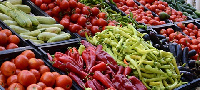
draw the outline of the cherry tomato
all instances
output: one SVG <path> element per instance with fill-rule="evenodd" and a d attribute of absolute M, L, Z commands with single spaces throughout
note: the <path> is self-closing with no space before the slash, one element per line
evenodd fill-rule
<path fill-rule="evenodd" d="M 183 36 L 181 33 L 177 35 L 177 39 L 180 40 L 182 38 L 184 38 L 184 34 Z"/>
<path fill-rule="evenodd" d="M 61 11 L 59 6 L 57 6 L 52 9 L 52 13 L 54 16 L 58 16 L 60 12 Z"/>
<path fill-rule="evenodd" d="M 173 39 L 177 39 L 177 37 L 176 33 L 171 33 L 169 36 L 169 40 L 172 41 Z"/>
<path fill-rule="evenodd" d="M 69 26 L 69 30 L 73 33 L 77 33 L 78 31 L 82 29 L 82 26 L 81 26 L 77 24 L 74 24 Z"/>
<path fill-rule="evenodd" d="M 135 3 L 133 0 L 127 0 L 126 3 L 127 6 L 130 7 L 134 7 Z"/>
<path fill-rule="evenodd" d="M 196 50 L 197 52 L 198 48 L 197 45 L 190 45 L 190 49 L 192 50 Z"/>
<path fill-rule="evenodd" d="M 51 9 L 52 9 L 56 6 L 55 3 L 50 3 L 49 5 L 48 3 L 48 8 Z"/>
<path fill-rule="evenodd" d="M 91 21 L 90 21 L 93 26 L 96 26 L 97 24 L 97 18 L 92 18 Z"/>
<path fill-rule="evenodd" d="M 169 34 L 174 33 L 174 30 L 172 28 L 169 28 L 166 30 L 168 35 L 171 35 Z"/>
<path fill-rule="evenodd" d="M 102 12 L 98 14 L 98 18 L 101 18 L 106 19 L 107 18 L 106 13 Z"/>
<path fill-rule="evenodd" d="M 42 0 L 35 0 L 35 5 L 39 7 L 40 7 L 41 3 L 42 5 Z"/>
<path fill-rule="evenodd" d="M 90 12 L 87 7 L 83 7 L 81 13 L 86 15 L 90 15 Z"/>
<path fill-rule="evenodd" d="M 87 20 L 84 16 L 80 16 L 77 21 L 78 24 L 82 26 L 86 26 L 85 25 L 87 21 Z"/>
<path fill-rule="evenodd" d="M 69 7 L 69 2 L 66 0 L 62 0 L 62 3 L 61 1 L 59 7 L 60 5 L 60 9 L 65 10 L 67 10 Z"/>
<path fill-rule="evenodd" d="M 85 6 L 85 5 L 79 2 L 78 3 L 77 7 L 81 9 Z"/>
<path fill-rule="evenodd" d="M 98 15 L 100 11 L 97 7 L 93 7 L 91 10 L 93 16 L 97 16 Z"/>
<path fill-rule="evenodd" d="M 101 32 L 101 31 L 98 26 L 92 26 L 91 31 L 94 36 L 96 34 L 94 33 L 100 32 Z"/>
<path fill-rule="evenodd" d="M 61 20 L 60 23 L 60 24 L 64 26 L 64 28 L 68 28 L 70 24 L 70 23 L 69 19 L 65 18 Z"/>
<path fill-rule="evenodd" d="M 40 8 L 44 11 L 48 10 L 48 5 L 46 3 L 42 3 L 44 4 L 41 4 Z"/>
<path fill-rule="evenodd" d="M 179 43 L 183 45 L 187 45 L 187 43 L 186 38 L 181 38 L 179 41 Z"/>
<path fill-rule="evenodd" d="M 117 26 L 112 22 L 110 22 L 109 24 L 108 22 L 108 26 Z"/>
<path fill-rule="evenodd" d="M 78 4 L 77 1 L 73 0 L 69 0 L 69 4 L 71 8 L 73 8 L 77 7 Z"/>
<path fill-rule="evenodd" d="M 77 20 L 80 16 L 80 14 L 72 14 L 70 18 L 71 21 L 76 22 Z"/>
<path fill-rule="evenodd" d="M 74 13 L 79 14 L 81 13 L 81 9 L 79 8 L 75 8 L 75 9 Z"/>
<path fill-rule="evenodd" d="M 102 18 L 99 18 L 96 23 L 97 23 L 98 26 L 103 26 L 101 27 L 106 26 L 108 25 L 107 21 Z"/>

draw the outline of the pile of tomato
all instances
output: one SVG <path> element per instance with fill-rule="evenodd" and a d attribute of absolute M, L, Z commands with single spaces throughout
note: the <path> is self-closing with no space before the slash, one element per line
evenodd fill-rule
<path fill-rule="evenodd" d="M 48 90 L 70 90 L 70 89 L 72 85 L 72 80 L 69 76 L 65 75 L 60 75 L 59 73 L 55 72 L 50 72 L 50 69 L 47 65 L 46 67 L 44 63 L 41 59 L 37 59 L 36 60 L 35 55 L 31 50 L 25 50 L 19 55 L 15 58 L 10 61 L 6 61 L 3 63 L 2 64 L 0 68 L 0 85 L 4 87 L 7 90 Z"/>
<path fill-rule="evenodd" d="M 196 50 L 197 52 L 197 54 L 193 57 L 191 58 L 197 60 L 198 55 L 199 57 L 200 47 L 200 29 L 196 28 L 198 27 L 192 23 L 186 24 L 182 23 L 178 23 L 177 26 L 178 26 L 183 30 L 183 34 L 184 33 L 189 36 L 186 36 L 179 32 L 173 32 L 175 31 L 171 28 L 169 28 L 165 30 L 166 29 L 162 29 L 160 30 L 160 34 L 161 34 L 169 38 L 169 41 L 175 42 L 179 44 L 181 44 L 182 48 L 187 47 L 190 49 L 188 50 Z M 189 38 L 190 37 L 192 38 Z"/>
<path fill-rule="evenodd" d="M 160 18 L 158 17 L 154 17 L 151 11 L 144 11 L 144 7 L 142 5 L 138 6 L 133 0 L 124 0 L 120 1 L 118 0 L 114 0 L 114 1 L 119 9 L 123 11 L 127 14 L 130 14 L 131 11 L 133 15 L 137 22 L 138 21 L 139 23 L 143 23 L 151 25 L 158 25 L 165 24 L 165 21 L 160 21 Z"/>
<path fill-rule="evenodd" d="M 164 12 L 168 14 L 169 16 L 170 14 L 170 20 L 172 20 L 174 22 L 179 22 L 187 20 L 187 16 L 183 15 L 181 11 L 176 11 L 176 10 L 171 8 L 171 7 L 168 6 L 167 2 L 160 1 L 156 0 L 137 0 L 142 4 L 146 6 L 144 7 L 146 7 L 152 11 L 159 15 L 161 13 L 159 12 Z"/>
<path fill-rule="evenodd" d="M 7 49 L 11 49 L 18 48 L 18 44 L 20 43 L 20 39 L 15 35 L 14 34 L 13 36 L 11 31 L 7 29 L 2 29 L 0 26 L 0 51 L 7 50 Z"/>
<path fill-rule="evenodd" d="M 89 35 L 93 35 L 97 32 L 100 32 L 105 29 L 105 26 L 111 25 L 115 26 L 116 22 L 114 21 L 107 21 L 106 13 L 100 11 L 99 8 L 95 7 L 92 8 L 81 3 L 76 0 L 38 0 L 30 0 L 33 2 L 44 11 L 49 15 L 51 16 L 58 22 L 73 33 L 78 33 L 80 36 L 85 37 L 85 33 L 87 33 Z"/>

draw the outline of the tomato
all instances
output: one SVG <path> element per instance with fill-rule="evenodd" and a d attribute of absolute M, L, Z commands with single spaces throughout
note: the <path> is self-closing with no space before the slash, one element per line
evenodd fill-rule
<path fill-rule="evenodd" d="M 50 72 L 50 71 L 49 67 L 48 67 L 44 65 L 40 66 L 39 72 L 41 73 L 39 74 L 42 74 L 46 72 Z"/>
<path fill-rule="evenodd" d="M 67 10 L 69 7 L 69 2 L 66 0 L 62 0 L 59 6 L 60 6 L 60 9 L 65 10 Z M 70 5 L 71 7 L 71 4 Z"/>
<path fill-rule="evenodd" d="M 85 6 L 85 5 L 79 2 L 78 3 L 77 7 L 81 9 Z"/>
<path fill-rule="evenodd" d="M 89 29 L 90 30 L 92 26 L 92 24 L 90 23 L 86 23 L 86 29 Z"/>
<path fill-rule="evenodd" d="M 184 33 L 187 35 L 189 35 L 189 32 L 187 30 L 183 30 L 183 34 Z"/>
<path fill-rule="evenodd" d="M 79 30 L 78 33 L 81 37 L 85 37 L 85 34 L 86 32 L 89 37 L 91 34 L 90 30 L 86 29 L 82 29 L 84 30 Z"/>
<path fill-rule="evenodd" d="M 61 20 L 60 23 L 60 24 L 64 26 L 64 28 L 68 28 L 70 24 L 70 23 L 69 19 L 65 18 Z"/>
<path fill-rule="evenodd" d="M 164 10 L 165 8 L 165 6 L 161 4 L 159 4 L 158 7 L 160 10 Z"/>
<path fill-rule="evenodd" d="M 77 7 L 78 4 L 77 1 L 73 0 L 69 0 L 69 4 L 71 8 L 73 8 Z"/>
<path fill-rule="evenodd" d="M 179 41 L 179 43 L 183 45 L 187 45 L 187 41 L 186 38 L 181 38 Z"/>
<path fill-rule="evenodd" d="M 57 21 L 55 22 L 60 22 L 60 18 L 55 16 L 53 18 Z"/>
<path fill-rule="evenodd" d="M 60 74 L 56 72 L 52 72 L 52 73 L 56 79 L 58 76 L 60 76 Z"/>
<path fill-rule="evenodd" d="M 27 70 L 22 70 L 17 76 L 17 78 L 18 82 L 22 84 L 22 85 L 27 87 L 28 86 L 32 84 L 35 84 L 36 83 L 36 79 L 35 75 L 31 72 Z"/>
<path fill-rule="evenodd" d="M 77 21 L 78 24 L 82 26 L 86 26 L 85 25 L 87 21 L 87 20 L 84 16 L 80 16 Z"/>
<path fill-rule="evenodd" d="M 92 18 L 91 21 L 90 21 L 93 26 L 96 26 L 97 24 L 97 18 Z"/>
<path fill-rule="evenodd" d="M 78 31 L 82 29 L 82 26 L 81 26 L 77 24 L 74 24 L 69 26 L 69 30 L 73 33 L 77 33 Z"/>
<path fill-rule="evenodd" d="M 11 43 L 19 44 L 20 40 L 16 35 L 10 35 L 8 38 L 8 42 Z"/>
<path fill-rule="evenodd" d="M 51 2 L 53 3 L 48 4 L 48 8 L 51 9 L 52 9 L 56 6 L 55 3 Z"/>
<path fill-rule="evenodd" d="M 144 0 L 148 3 L 152 3 L 156 0 Z"/>
<path fill-rule="evenodd" d="M 194 36 L 189 36 L 193 39 L 196 39 L 196 37 Z"/>
<path fill-rule="evenodd" d="M 40 86 L 36 84 L 32 84 L 28 86 L 27 89 L 28 90 L 42 90 L 42 86 L 41 88 Z"/>
<path fill-rule="evenodd" d="M 91 10 L 93 16 L 97 16 L 98 15 L 100 11 L 97 7 L 93 7 Z"/>
<path fill-rule="evenodd" d="M 117 26 L 112 22 L 110 22 L 109 24 L 108 22 L 108 26 Z"/>
<path fill-rule="evenodd" d="M 54 90 L 66 90 L 64 88 L 60 87 L 55 87 Z"/>
<path fill-rule="evenodd" d="M 169 36 L 169 40 L 172 41 L 173 39 L 177 39 L 177 34 L 175 33 L 171 33 Z"/>
<path fill-rule="evenodd" d="M 44 11 L 48 10 L 48 5 L 46 3 L 42 3 L 44 4 L 41 4 L 40 9 L 42 9 Z"/>
<path fill-rule="evenodd" d="M 39 70 L 39 69 L 41 65 L 39 61 L 35 58 L 32 58 L 28 60 L 29 66 L 28 64 L 29 68 L 30 69 L 35 69 Z"/>
<path fill-rule="evenodd" d="M 6 77 L 4 75 L 0 74 L 0 85 L 3 87 L 5 87 L 6 83 Z"/>
<path fill-rule="evenodd" d="M 55 1 L 58 6 L 59 6 L 62 0 L 57 0 Z"/>
<path fill-rule="evenodd" d="M 47 4 L 51 3 L 51 0 L 42 0 L 44 4 L 45 3 Z"/>
<path fill-rule="evenodd" d="M 198 49 L 200 49 L 200 44 L 197 45 Z"/>
<path fill-rule="evenodd" d="M 61 10 L 59 6 L 57 6 L 52 9 L 52 13 L 54 16 L 58 16 Z"/>
<path fill-rule="evenodd" d="M 196 39 L 192 39 L 192 44 L 195 45 L 199 44 L 199 41 Z"/>
<path fill-rule="evenodd" d="M 54 76 L 51 72 L 46 72 L 43 74 L 42 75 L 40 79 L 40 81 L 44 83 L 47 87 L 51 87 L 55 84 L 56 78 Z"/>
<path fill-rule="evenodd" d="M 11 43 L 7 45 L 6 48 L 7 49 L 11 49 L 18 48 L 18 47 L 15 43 Z"/>
<path fill-rule="evenodd" d="M 171 33 L 174 33 L 174 30 L 172 28 L 168 28 L 166 31 L 169 36 Z"/>
<path fill-rule="evenodd" d="M 127 0 L 126 3 L 127 6 L 130 7 L 134 7 L 135 3 L 133 0 Z"/>
<path fill-rule="evenodd" d="M 147 23 L 151 25 L 156 25 L 156 20 L 151 20 Z"/>
<path fill-rule="evenodd" d="M 101 18 L 106 19 L 107 18 L 106 13 L 102 12 L 98 14 L 98 18 Z"/>
<path fill-rule="evenodd" d="M 199 61 L 198 57 L 200 56 L 197 54 L 195 56 L 191 57 L 193 60 L 197 60 L 198 59 Z"/>
<path fill-rule="evenodd" d="M 33 52 L 30 50 L 26 50 L 22 52 L 21 55 L 25 55 L 28 59 L 33 58 L 35 58 L 35 56 L 34 52 Z"/>
<path fill-rule="evenodd" d="M 7 80 L 7 85 L 9 86 L 13 83 L 17 83 L 17 75 L 11 75 Z"/>
<path fill-rule="evenodd" d="M 2 51 L 6 50 L 5 47 L 1 46 L 0 47 L 0 51 Z"/>
<path fill-rule="evenodd" d="M 2 32 L 0 32 L 0 46 L 3 46 L 7 44 L 7 40 L 8 38 L 6 34 Z"/>
<path fill-rule="evenodd" d="M 90 15 L 90 12 L 87 7 L 83 7 L 81 13 L 86 15 Z"/>
<path fill-rule="evenodd" d="M 42 90 L 55 90 L 51 87 L 46 87 Z"/>
<path fill-rule="evenodd" d="M 37 85 L 38 85 L 43 88 L 41 89 L 43 89 L 47 86 L 42 82 L 38 82 Z"/>
<path fill-rule="evenodd" d="M 22 71 L 20 69 L 16 69 L 16 75 L 17 75 Z"/>
<path fill-rule="evenodd" d="M 113 0 L 113 2 L 118 3 L 121 1 L 119 0 Z"/>
<path fill-rule="evenodd" d="M 196 36 L 198 33 L 198 31 L 196 30 L 192 30 L 192 31 Z"/>
<path fill-rule="evenodd" d="M 180 40 L 180 39 L 186 37 L 180 33 L 180 34 L 177 35 L 177 39 Z"/>
<path fill-rule="evenodd" d="M 76 22 L 77 20 L 80 16 L 80 14 L 72 14 L 70 18 L 71 21 Z"/>
<path fill-rule="evenodd" d="M 100 32 L 101 32 L 101 31 L 98 26 L 92 26 L 91 31 L 92 34 L 95 35 L 95 33 Z"/>
<path fill-rule="evenodd" d="M 35 3 L 35 0 L 31 0 L 31 2 Z"/>
<path fill-rule="evenodd" d="M 27 69 L 28 65 L 29 65 L 28 62 L 29 62 L 28 58 L 24 55 L 20 55 L 16 57 L 14 61 L 15 65 L 17 69 L 21 69 L 22 70 Z"/>
<path fill-rule="evenodd" d="M 190 49 L 192 50 L 196 50 L 197 52 L 198 48 L 197 45 L 190 45 Z"/>
<path fill-rule="evenodd" d="M 39 61 L 40 65 L 41 66 L 46 64 L 43 63 L 45 62 L 40 59 L 36 59 Z"/>
<path fill-rule="evenodd" d="M 191 31 L 189 35 L 191 36 L 195 36 L 196 35 L 192 32 Z"/>
<path fill-rule="evenodd" d="M 185 28 L 185 24 L 181 23 L 178 23 L 177 26 L 181 28 L 183 31 Z"/>
<path fill-rule="evenodd" d="M 25 88 L 19 83 L 15 83 L 11 84 L 8 88 L 8 90 L 25 90 Z"/>
<path fill-rule="evenodd" d="M 13 34 L 12 33 L 10 30 L 6 29 L 3 30 L 0 31 L 4 33 L 8 36 L 6 37 L 8 37 Z"/>
<path fill-rule="evenodd" d="M 16 67 L 15 64 L 9 61 L 5 61 L 1 66 L 1 73 L 6 76 L 8 77 L 9 76 L 14 75 L 16 71 Z"/>
<path fill-rule="evenodd" d="M 70 89 L 72 85 L 72 80 L 69 76 L 65 75 L 60 75 L 60 76 L 56 78 L 56 81 L 55 86 L 57 87 L 61 87 L 65 89 L 66 90 L 70 90 Z"/>
<path fill-rule="evenodd" d="M 189 23 L 187 26 L 188 28 L 193 29 L 195 28 L 193 23 Z"/>
<path fill-rule="evenodd" d="M 96 22 L 98 26 L 103 26 L 101 27 L 106 26 L 108 25 L 107 21 L 102 18 L 99 18 Z"/>
<path fill-rule="evenodd" d="M 35 5 L 39 7 L 41 6 L 42 2 L 42 0 L 35 0 Z"/>

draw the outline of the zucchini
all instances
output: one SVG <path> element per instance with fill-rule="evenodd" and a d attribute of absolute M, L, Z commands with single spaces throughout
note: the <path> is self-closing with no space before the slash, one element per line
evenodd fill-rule
<path fill-rule="evenodd" d="M 1 13 L 0 13 L 0 20 L 4 21 L 5 20 L 14 20 L 9 16 L 5 14 Z"/>
<path fill-rule="evenodd" d="M 31 21 L 34 26 L 37 26 L 39 23 L 39 21 L 34 17 L 30 15 L 27 15 L 28 17 Z"/>
<path fill-rule="evenodd" d="M 51 38 L 46 42 L 56 42 L 70 39 L 71 35 L 68 33 L 63 33 L 65 34 L 61 34 Z"/>
<path fill-rule="evenodd" d="M 22 4 L 22 0 L 6 0 L 9 2 L 13 4 L 14 5 L 18 4 L 21 5 Z"/>
<path fill-rule="evenodd" d="M 57 36 L 57 34 L 49 32 L 43 32 L 38 35 L 38 39 L 43 41 L 47 41 L 51 38 Z"/>
<path fill-rule="evenodd" d="M 36 44 L 43 44 L 45 42 L 41 40 L 30 40 Z"/>
<path fill-rule="evenodd" d="M 29 6 L 25 5 L 13 5 L 22 11 L 28 14 L 31 12 L 31 8 Z"/>
<path fill-rule="evenodd" d="M 56 20 L 55 19 L 51 17 L 39 16 L 33 16 L 40 22 L 38 23 L 45 24 L 55 24 L 56 22 Z"/>
<path fill-rule="evenodd" d="M 26 33 L 31 31 L 27 30 L 24 28 L 14 25 L 10 25 L 9 27 L 17 33 L 19 34 L 22 33 Z"/>
<path fill-rule="evenodd" d="M 35 30 L 30 32 L 24 33 L 22 34 L 24 35 L 33 36 L 34 37 L 38 36 L 41 32 L 40 30 Z"/>
<path fill-rule="evenodd" d="M 57 27 L 51 27 L 47 28 L 43 28 L 45 29 L 44 32 L 49 32 L 53 33 L 58 34 L 61 32 L 61 29 Z"/>
<path fill-rule="evenodd" d="M 64 28 L 64 26 L 60 24 L 39 24 L 37 27 L 38 29 L 43 28 L 56 27 L 60 28 L 62 31 Z"/>
<path fill-rule="evenodd" d="M 36 37 L 25 35 L 22 33 L 19 35 L 26 40 L 28 39 L 29 40 L 37 40 L 37 37 Z"/>
<path fill-rule="evenodd" d="M 8 20 L 6 20 L 2 21 L 6 24 L 8 25 L 6 26 L 15 25 L 17 26 L 18 25 L 16 21 Z"/>

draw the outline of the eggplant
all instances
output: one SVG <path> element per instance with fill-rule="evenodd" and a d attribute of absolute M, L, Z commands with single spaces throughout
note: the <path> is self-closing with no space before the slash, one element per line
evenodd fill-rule
<path fill-rule="evenodd" d="M 196 60 L 189 60 L 188 64 L 189 68 L 195 68 L 196 62 Z"/>
<path fill-rule="evenodd" d="M 190 72 L 184 71 L 180 71 L 180 74 L 183 74 L 183 77 L 190 81 L 191 81 L 196 78 L 197 78 L 196 75 Z"/>
<path fill-rule="evenodd" d="M 173 55 L 175 58 L 177 56 L 176 51 L 176 47 L 177 43 L 170 43 L 169 45 L 169 49 L 170 51 Z"/>
<path fill-rule="evenodd" d="M 181 80 L 184 82 L 188 82 L 188 80 L 186 78 L 182 77 L 181 76 Z"/>
<path fill-rule="evenodd" d="M 166 37 L 164 35 L 156 34 L 156 36 L 160 39 L 165 39 Z"/>
<path fill-rule="evenodd" d="M 163 50 L 168 52 L 169 50 L 169 49 L 168 45 L 163 45 Z"/>
<path fill-rule="evenodd" d="M 153 43 L 157 44 L 161 44 L 158 38 L 154 32 L 150 31 L 150 38 Z"/>
<path fill-rule="evenodd" d="M 187 71 L 192 73 L 194 72 L 190 69 L 182 66 L 178 66 L 179 71 Z"/>
<path fill-rule="evenodd" d="M 147 34 L 146 33 L 143 37 L 143 38 L 145 41 L 149 41 L 150 39 L 149 35 Z"/>
<path fill-rule="evenodd" d="M 160 49 L 160 45 L 159 44 L 155 44 L 154 47 L 158 49 L 159 47 Z"/>
<path fill-rule="evenodd" d="M 178 65 L 182 65 L 180 64 L 182 57 L 182 49 L 180 44 L 179 43 L 176 47 L 176 52 L 177 58 L 176 56 L 176 61 Z"/>
<path fill-rule="evenodd" d="M 189 58 L 196 55 L 197 51 L 196 53 L 196 50 L 190 50 L 188 53 L 188 58 Z"/>
<path fill-rule="evenodd" d="M 187 47 L 186 46 L 183 50 L 182 58 L 182 62 L 183 64 L 186 63 L 185 66 L 188 67 L 188 56 L 189 48 Z"/>
<path fill-rule="evenodd" d="M 165 39 L 163 39 L 161 40 L 161 44 L 165 45 L 167 41 L 166 37 Z"/>

